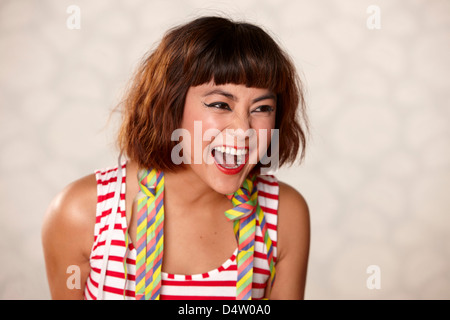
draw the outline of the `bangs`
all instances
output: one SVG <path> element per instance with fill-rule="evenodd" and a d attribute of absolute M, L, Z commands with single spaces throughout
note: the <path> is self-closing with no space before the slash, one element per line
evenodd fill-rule
<path fill-rule="evenodd" d="M 196 86 L 213 81 L 217 85 L 230 83 L 243 85 L 250 87 L 267 88 L 276 94 L 281 92 L 285 87 L 289 73 L 285 67 L 287 63 L 286 57 L 281 54 L 281 50 L 268 34 L 259 27 L 245 23 L 233 24 L 227 21 L 226 25 L 221 24 L 216 27 L 209 25 L 208 32 L 203 33 L 201 37 L 195 39 L 189 46 L 195 49 L 190 51 L 185 60 L 184 73 L 192 86 Z"/>

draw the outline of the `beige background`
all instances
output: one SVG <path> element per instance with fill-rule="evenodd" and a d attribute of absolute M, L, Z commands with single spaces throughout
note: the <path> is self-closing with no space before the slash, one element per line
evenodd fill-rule
<path fill-rule="evenodd" d="M 249 0 L 229 1 L 78 0 L 0 1 L 0 299 L 49 299 L 40 240 L 40 228 L 44 212 L 52 197 L 68 183 L 99 168 L 116 164 L 117 152 L 114 148 L 115 117 L 108 125 L 107 120 L 134 68 L 143 54 L 157 42 L 168 28 L 202 14 L 219 13 L 263 25 L 275 36 L 292 56 L 306 79 L 312 136 L 305 164 L 279 171 L 279 178 L 295 186 L 306 198 L 310 206 L 312 223 L 312 242 L 306 295 L 306 299 L 450 299 L 450 90 L 448 77 L 450 73 L 450 2 L 445 0 L 385 1 L 378 0 L 276 1 Z M 67 7 L 73 4 L 81 8 L 81 30 L 67 29 Z M 371 30 L 366 26 L 368 5 L 378 5 L 381 11 L 381 29 Z M 366 268 L 375 264 L 381 269 L 381 289 L 368 290 Z"/>

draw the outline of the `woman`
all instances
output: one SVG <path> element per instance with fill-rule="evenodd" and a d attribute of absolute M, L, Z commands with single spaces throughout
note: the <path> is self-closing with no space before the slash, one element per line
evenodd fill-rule
<path fill-rule="evenodd" d="M 56 197 L 49 208 L 43 228 L 43 242 L 48 277 L 52 298 L 60 299 L 303 299 L 309 247 L 309 214 L 305 200 L 296 190 L 272 176 L 258 174 L 265 170 L 295 161 L 298 154 L 304 155 L 306 118 L 301 86 L 293 64 L 271 37 L 259 27 L 246 23 L 237 23 L 221 17 L 203 17 L 169 31 L 155 50 L 142 62 L 123 104 L 123 120 L 118 139 L 120 150 L 127 157 L 116 167 L 102 170 L 72 183 Z"/>

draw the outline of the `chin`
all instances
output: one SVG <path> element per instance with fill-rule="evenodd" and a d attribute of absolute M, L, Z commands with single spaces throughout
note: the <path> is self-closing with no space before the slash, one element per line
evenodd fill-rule
<path fill-rule="evenodd" d="M 214 183 L 211 187 L 218 193 L 226 195 L 235 193 L 241 186 L 244 179 L 234 179 L 230 182 L 228 178 L 224 181 L 223 179 L 216 179 Z"/>
<path fill-rule="evenodd" d="M 242 185 L 249 173 L 250 173 L 253 166 L 249 167 L 248 165 L 243 168 L 239 173 L 235 174 L 226 174 L 221 171 L 217 168 L 216 169 L 216 164 L 212 164 L 210 168 L 210 176 L 209 174 L 211 185 L 210 183 L 211 188 L 217 192 L 225 195 L 235 193 Z"/>

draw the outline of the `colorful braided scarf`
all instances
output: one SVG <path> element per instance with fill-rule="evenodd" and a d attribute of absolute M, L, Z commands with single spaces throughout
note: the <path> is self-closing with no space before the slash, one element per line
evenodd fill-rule
<path fill-rule="evenodd" d="M 164 225 L 164 176 L 162 172 L 154 170 L 141 170 L 138 174 L 140 190 L 133 205 L 133 214 L 137 213 L 137 246 L 136 269 L 136 281 L 135 294 L 137 300 L 159 300 L 161 291 L 161 273 L 164 243 L 163 229 Z M 264 214 L 258 203 L 258 193 L 255 185 L 256 175 L 245 179 L 242 187 L 233 194 L 228 195 L 234 207 L 225 212 L 226 219 L 234 221 L 234 230 L 238 243 L 236 296 L 237 300 L 251 300 L 253 269 L 253 263 L 255 240 L 256 220 L 258 220 L 268 253 L 271 286 L 275 278 L 274 258 L 272 241 L 269 236 Z"/>

